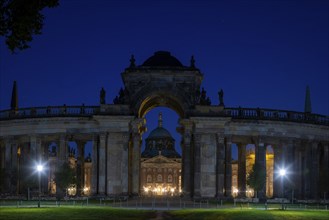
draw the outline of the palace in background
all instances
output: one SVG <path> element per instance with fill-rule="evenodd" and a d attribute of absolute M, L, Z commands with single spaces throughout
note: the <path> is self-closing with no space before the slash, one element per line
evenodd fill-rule
<path fill-rule="evenodd" d="M 140 65 L 136 64 L 133 55 L 128 66 L 121 74 L 124 86 L 112 102 L 108 103 L 105 90 L 101 88 L 98 106 L 54 106 L 19 108 L 16 82 L 13 88 L 11 105 L 9 109 L 0 111 L 0 166 L 1 174 L 0 185 L 1 195 L 24 195 L 28 186 L 33 183 L 27 177 L 35 178 L 33 167 L 40 162 L 51 164 L 47 175 L 42 175 L 41 190 L 44 195 L 56 192 L 56 182 L 53 178 L 53 172 L 69 160 L 77 173 L 77 185 L 70 190 L 82 195 L 99 196 L 127 195 L 134 196 L 152 193 L 158 195 L 181 195 L 187 198 L 216 198 L 226 199 L 251 197 L 255 196 L 255 190 L 247 184 L 247 178 L 254 164 L 265 174 L 258 177 L 260 182 L 266 183 L 257 192 L 257 198 L 264 200 L 268 198 L 291 198 L 292 194 L 294 199 L 321 199 L 329 190 L 329 116 L 312 113 L 309 87 L 306 92 L 304 112 L 289 111 L 276 109 L 229 107 L 224 104 L 224 91 L 218 90 L 218 101 L 210 100 L 205 89 L 201 87 L 204 74 L 196 67 L 193 55 L 188 66 L 184 65 L 167 51 L 157 51 Z M 174 150 L 174 141 L 162 124 L 161 114 L 158 127 L 154 129 L 146 140 L 145 150 L 141 153 L 142 136 L 146 128 L 145 116 L 149 111 L 159 106 L 168 107 L 176 112 L 180 118 L 176 129 L 181 135 L 179 142 L 182 152 L 181 156 Z M 86 142 L 92 145 L 92 151 L 89 158 L 84 158 Z M 69 142 L 76 142 L 77 150 L 74 158 L 69 149 Z M 232 162 L 232 146 L 237 147 L 238 155 L 237 160 Z M 54 146 L 53 151 L 49 153 L 49 146 Z"/>
<path fill-rule="evenodd" d="M 141 156 L 141 171 L 140 182 L 143 189 L 142 194 L 148 196 L 156 195 L 165 196 L 169 196 L 180 195 L 181 191 L 181 157 L 175 149 L 175 141 L 168 130 L 163 127 L 162 113 L 160 112 L 158 122 L 158 127 L 151 131 L 150 135 L 146 138 L 145 149 Z"/>

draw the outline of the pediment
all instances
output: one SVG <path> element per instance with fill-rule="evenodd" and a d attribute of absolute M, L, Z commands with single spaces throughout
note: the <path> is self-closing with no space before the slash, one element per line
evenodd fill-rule
<path fill-rule="evenodd" d="M 152 158 L 148 159 L 142 162 L 145 163 L 180 163 L 176 161 L 175 161 L 172 159 L 165 157 L 161 155 L 157 155 L 159 156 L 156 156 Z"/>

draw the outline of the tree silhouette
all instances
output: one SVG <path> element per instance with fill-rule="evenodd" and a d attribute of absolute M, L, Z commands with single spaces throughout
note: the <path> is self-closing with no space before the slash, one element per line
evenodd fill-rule
<path fill-rule="evenodd" d="M 32 41 L 34 35 L 40 35 L 43 25 L 44 15 L 40 12 L 47 7 L 52 8 L 59 5 L 58 0 L 0 0 L 0 36 L 5 37 L 6 44 L 9 49 L 14 53 L 16 49 L 21 50 L 31 47 L 27 44 Z"/>
<path fill-rule="evenodd" d="M 250 187 L 254 189 L 255 193 L 255 197 L 257 198 L 257 192 L 261 190 L 265 187 L 266 179 L 266 175 L 265 170 L 262 166 L 261 164 L 255 163 L 252 168 L 247 178 L 246 182 Z"/>
<path fill-rule="evenodd" d="M 75 169 L 71 168 L 69 164 L 66 161 L 55 173 L 56 192 L 57 196 L 59 199 L 63 198 L 68 187 L 72 184 L 76 184 L 76 174 Z"/>

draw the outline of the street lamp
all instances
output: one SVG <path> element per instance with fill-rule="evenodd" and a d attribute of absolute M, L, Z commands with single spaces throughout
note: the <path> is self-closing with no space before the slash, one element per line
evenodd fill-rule
<path fill-rule="evenodd" d="M 39 164 L 36 168 L 38 173 L 38 181 L 39 187 L 38 200 L 39 198 L 38 204 L 38 208 L 40 208 L 40 203 L 41 187 L 41 172 L 42 172 L 44 168 L 43 165 Z"/>
<path fill-rule="evenodd" d="M 286 175 L 286 170 L 282 168 L 282 169 L 279 170 L 279 173 L 281 177 L 281 190 L 282 188 L 281 192 L 282 206 L 282 210 L 284 209 L 283 205 L 284 191 L 284 178 Z"/>

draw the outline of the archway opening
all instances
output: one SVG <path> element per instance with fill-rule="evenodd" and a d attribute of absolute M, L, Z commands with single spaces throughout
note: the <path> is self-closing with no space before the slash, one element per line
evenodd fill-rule
<path fill-rule="evenodd" d="M 182 150 L 180 145 L 181 141 L 181 136 L 177 131 L 179 116 L 174 110 L 166 107 L 157 107 L 144 113 L 145 115 L 147 131 L 142 136 L 141 158 L 140 177 L 140 191 L 143 196 L 176 196 L 180 195 L 182 187 Z"/>
<path fill-rule="evenodd" d="M 156 93 L 158 94 L 151 95 L 145 98 L 140 104 L 138 108 L 138 116 L 139 118 L 143 118 L 148 112 L 155 108 L 160 107 L 168 107 L 165 109 L 169 109 L 173 111 L 182 118 L 184 118 L 185 114 L 184 107 L 181 103 L 182 103 L 180 100 L 173 95 L 169 93 Z"/>

